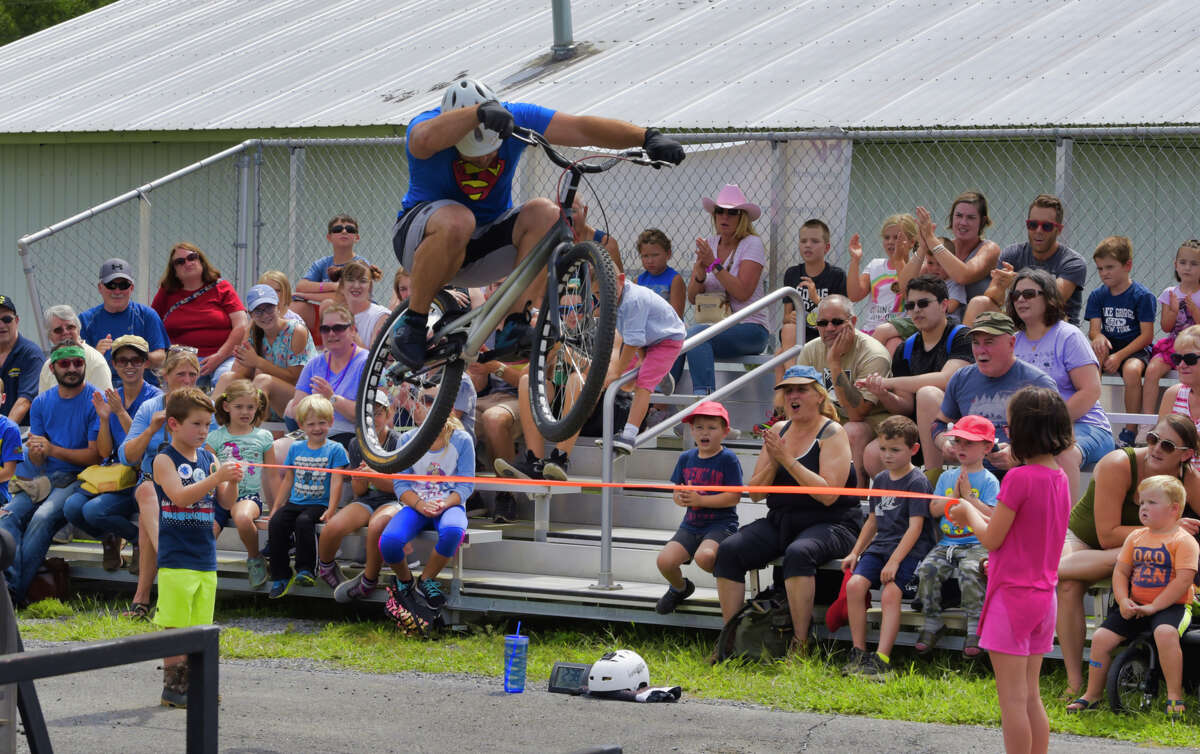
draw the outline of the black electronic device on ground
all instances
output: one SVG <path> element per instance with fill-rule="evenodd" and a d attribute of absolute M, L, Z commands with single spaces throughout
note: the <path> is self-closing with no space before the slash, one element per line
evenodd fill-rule
<path fill-rule="evenodd" d="M 548 690 L 553 693 L 559 693 L 577 695 L 583 694 L 587 689 L 588 676 L 592 665 L 588 663 L 555 662 L 549 678 Z"/>

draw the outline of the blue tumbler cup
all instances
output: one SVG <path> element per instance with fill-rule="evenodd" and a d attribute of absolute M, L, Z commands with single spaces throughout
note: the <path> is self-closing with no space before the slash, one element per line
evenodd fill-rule
<path fill-rule="evenodd" d="M 505 655 L 504 688 L 507 693 L 522 693 L 525 687 L 526 665 L 529 641 L 529 637 L 521 635 L 505 635 Z"/>

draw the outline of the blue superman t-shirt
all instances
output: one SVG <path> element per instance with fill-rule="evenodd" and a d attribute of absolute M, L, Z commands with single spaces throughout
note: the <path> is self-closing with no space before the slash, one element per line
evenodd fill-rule
<path fill-rule="evenodd" d="M 700 458 L 698 449 L 694 448 L 681 454 L 671 477 L 671 483 L 692 486 L 737 486 L 742 484 L 742 466 L 736 455 L 726 447 L 710 458 Z M 689 507 L 682 522 L 684 526 L 706 529 L 718 524 L 729 523 L 736 527 L 738 522 L 736 507 L 719 508 Z M 717 494 L 710 492 L 703 492 L 700 494 Z"/>
<path fill-rule="evenodd" d="M 527 144 L 510 137 L 501 144 L 495 161 L 489 168 L 480 168 L 462 159 L 455 147 L 444 149 L 425 159 L 415 158 L 406 146 L 409 169 L 409 187 L 402 203 L 402 212 L 423 201 L 452 200 L 467 206 L 474 215 L 478 227 L 491 223 L 512 206 L 512 184 L 517 164 Z M 556 111 L 531 104 L 503 102 L 503 106 L 511 112 L 516 126 L 544 133 Z M 408 127 L 409 134 L 420 123 L 442 114 L 439 107 L 414 117 Z"/>

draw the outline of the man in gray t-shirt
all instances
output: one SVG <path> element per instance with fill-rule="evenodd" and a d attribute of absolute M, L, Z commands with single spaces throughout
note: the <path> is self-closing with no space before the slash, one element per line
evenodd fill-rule
<path fill-rule="evenodd" d="M 1063 227 L 1063 208 L 1060 200 L 1055 196 L 1043 194 L 1035 198 L 1029 209 L 1026 223 L 1028 240 L 1024 243 L 1010 245 L 1001 252 L 997 269 L 991 272 L 992 281 L 984 295 L 973 300 L 965 321 L 974 321 L 974 316 L 983 311 L 1003 310 L 1006 295 L 1013 284 L 1016 273 L 1026 267 L 1044 269 L 1055 277 L 1060 294 L 1065 302 L 1068 319 L 1073 325 L 1079 325 L 1082 306 L 1082 295 L 1087 273 L 1087 263 L 1078 252 L 1057 242 Z"/>

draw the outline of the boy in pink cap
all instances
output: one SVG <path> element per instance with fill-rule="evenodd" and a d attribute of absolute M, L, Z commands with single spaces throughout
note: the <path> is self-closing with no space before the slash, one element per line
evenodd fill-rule
<path fill-rule="evenodd" d="M 655 606 L 659 614 L 670 614 L 695 591 L 695 584 L 683 576 L 681 566 L 694 560 L 697 566 L 711 573 L 715 564 L 718 544 L 738 530 L 737 504 L 741 496 L 739 492 L 707 492 L 682 489 L 672 493 L 675 504 L 687 509 L 683 521 L 675 534 L 658 554 L 657 565 L 670 587 Z M 729 430 L 729 417 L 725 408 L 716 401 L 703 401 L 683 421 L 690 424 L 696 447 L 681 453 L 670 480 L 676 485 L 715 486 L 740 486 L 742 482 L 742 466 L 736 455 L 721 444 Z"/>

